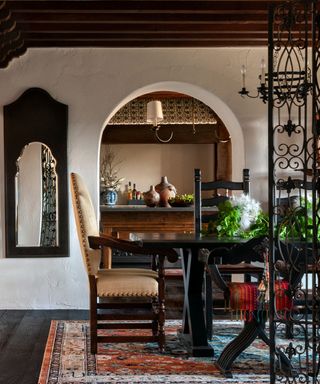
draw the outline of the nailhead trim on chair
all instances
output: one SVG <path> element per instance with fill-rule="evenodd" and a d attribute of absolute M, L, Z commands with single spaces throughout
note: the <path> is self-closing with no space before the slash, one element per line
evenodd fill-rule
<path fill-rule="evenodd" d="M 98 296 L 101 297 L 148 297 L 153 298 L 151 297 L 155 297 L 159 296 L 151 293 L 152 292 L 147 292 L 143 291 L 145 292 L 135 293 L 129 292 L 125 292 L 121 294 L 114 294 L 111 292 L 107 294 L 99 293 Z"/>
<path fill-rule="evenodd" d="M 75 179 L 75 174 L 71 172 L 71 177 L 73 186 L 75 193 L 74 192 L 74 197 L 76 204 L 78 214 L 80 223 L 81 235 L 81 239 L 83 246 L 84 251 L 85 249 L 85 255 L 86 263 L 88 271 L 88 274 L 92 274 L 92 271 L 90 262 L 90 258 L 87 251 L 87 245 L 86 240 L 87 236 L 86 232 L 84 228 L 82 212 L 81 212 L 79 199 L 78 198 L 79 194 L 79 190 Z"/>
<path fill-rule="evenodd" d="M 103 273 L 102 276 L 98 273 L 96 283 L 97 281 L 97 293 L 99 297 L 158 297 L 159 285 L 156 278 L 152 277 L 139 275 L 133 276 L 127 273 L 122 274 L 120 270 L 115 273 Z"/>

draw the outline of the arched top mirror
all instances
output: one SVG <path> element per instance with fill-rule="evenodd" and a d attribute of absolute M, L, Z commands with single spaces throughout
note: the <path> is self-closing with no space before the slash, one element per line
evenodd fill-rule
<path fill-rule="evenodd" d="M 16 212 L 16 246 L 51 247 L 56 247 L 59 245 L 58 228 L 59 217 L 58 206 L 58 188 L 59 190 L 58 176 L 56 170 L 56 161 L 49 147 L 42 143 L 37 142 L 33 142 L 26 145 L 16 163 L 17 169 L 15 180 Z"/>
<path fill-rule="evenodd" d="M 7 257 L 33 257 L 68 256 L 68 205 L 67 182 L 67 106 L 55 100 L 45 91 L 39 88 L 31 88 L 22 94 L 16 101 L 11 104 L 4 106 L 4 137 L 5 159 L 6 195 L 6 243 Z"/>

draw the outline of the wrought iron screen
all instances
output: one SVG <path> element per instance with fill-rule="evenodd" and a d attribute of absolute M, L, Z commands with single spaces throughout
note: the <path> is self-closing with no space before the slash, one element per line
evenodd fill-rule
<path fill-rule="evenodd" d="M 268 85 L 269 154 L 269 206 L 270 228 L 270 299 L 269 303 L 270 317 L 270 383 L 319 383 L 319 356 L 320 322 L 319 303 L 320 299 L 319 282 L 320 265 L 318 236 L 319 230 L 319 188 L 318 145 L 320 130 L 320 94 L 318 76 L 320 61 L 320 40 L 319 15 L 317 9 L 317 1 L 305 1 L 301 2 L 289 2 L 270 8 L 269 15 L 269 52 L 267 81 Z"/>
<path fill-rule="evenodd" d="M 46 146 L 42 145 L 42 151 L 41 155 L 42 161 L 42 210 L 41 233 L 40 246 L 57 246 L 59 242 L 58 240 L 57 221 L 57 186 L 58 178 L 56 172 L 56 161 L 52 155 L 51 150 Z"/>

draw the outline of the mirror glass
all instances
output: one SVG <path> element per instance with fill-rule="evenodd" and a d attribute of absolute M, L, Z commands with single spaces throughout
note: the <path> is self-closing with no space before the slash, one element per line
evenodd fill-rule
<path fill-rule="evenodd" d="M 58 178 L 56 170 L 56 160 L 53 156 L 49 147 L 42 143 L 38 142 L 32 142 L 25 146 L 16 162 L 17 170 L 15 177 L 15 190 L 16 212 L 15 217 L 16 221 L 15 225 L 16 229 L 16 246 L 21 247 L 56 247 L 59 245 L 58 232 Z"/>

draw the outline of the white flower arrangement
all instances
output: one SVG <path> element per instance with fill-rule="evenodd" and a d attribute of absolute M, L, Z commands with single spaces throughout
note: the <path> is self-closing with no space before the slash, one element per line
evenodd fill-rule
<path fill-rule="evenodd" d="M 231 197 L 230 201 L 233 207 L 238 207 L 241 213 L 240 226 L 241 230 L 245 231 L 249 229 L 252 224 L 255 223 L 261 210 L 260 203 L 248 195 L 244 194 L 239 195 Z"/>
<path fill-rule="evenodd" d="M 211 221 L 203 231 L 204 234 L 213 234 L 219 237 L 232 237 L 237 236 L 247 238 L 264 235 L 268 234 L 268 217 L 262 210 L 259 202 L 247 195 L 242 194 L 240 195 L 236 195 L 219 205 L 219 211 L 215 220 Z"/>

